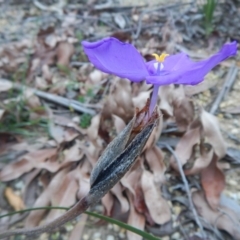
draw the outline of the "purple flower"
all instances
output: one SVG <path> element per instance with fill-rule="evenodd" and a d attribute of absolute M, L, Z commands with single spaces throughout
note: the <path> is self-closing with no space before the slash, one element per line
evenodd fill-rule
<path fill-rule="evenodd" d="M 182 53 L 169 56 L 166 55 L 156 56 L 156 60 L 145 62 L 141 55 L 133 45 L 121 42 L 117 39 L 111 37 L 92 43 L 84 41 L 83 40 L 82 45 L 86 54 L 95 67 L 107 73 L 116 75 L 123 78 L 127 78 L 135 83 L 144 80 L 150 84 L 154 84 L 154 91 L 153 95 L 157 95 L 159 85 L 179 84 L 195 85 L 203 81 L 206 74 L 222 61 L 232 56 L 236 55 L 237 49 L 237 43 L 235 42 L 224 44 L 220 51 L 208 58 L 208 59 L 196 62 L 192 61 L 186 54 Z M 155 100 L 151 102 L 156 102 L 156 96 L 152 96 Z"/>

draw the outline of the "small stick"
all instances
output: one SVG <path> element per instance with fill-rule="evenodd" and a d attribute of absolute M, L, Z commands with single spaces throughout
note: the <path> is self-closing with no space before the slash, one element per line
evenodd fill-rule
<path fill-rule="evenodd" d="M 71 108 L 77 111 L 77 112 L 81 112 L 86 113 L 92 115 L 96 115 L 96 111 L 91 109 L 85 108 L 87 107 L 83 105 L 85 104 L 78 103 L 77 101 L 68 99 L 54 94 L 48 93 L 32 88 L 16 83 L 14 83 L 8 80 L 4 79 L 0 79 L 0 83 L 2 81 L 6 81 L 12 84 L 14 89 L 20 89 L 24 88 L 29 90 L 31 91 L 37 96 L 44 99 L 60 105 L 64 106 L 68 108 Z"/>
<path fill-rule="evenodd" d="M 229 70 L 225 80 L 225 82 L 222 88 L 214 102 L 210 110 L 211 115 L 212 114 L 215 114 L 218 108 L 220 103 L 225 96 L 227 95 L 233 84 L 236 78 L 238 72 L 238 68 L 237 67 L 233 65 Z"/>
<path fill-rule="evenodd" d="M 192 195 L 190 191 L 188 183 L 184 173 L 179 159 L 172 148 L 172 147 L 167 144 L 163 143 L 159 143 L 163 146 L 169 150 L 174 157 L 177 163 L 179 170 L 181 176 L 183 181 L 188 198 L 189 199 L 190 207 L 194 216 L 196 222 L 198 226 L 199 227 L 202 234 L 202 237 L 205 238 L 205 233 L 203 229 L 203 227 L 201 223 L 196 210 L 193 203 L 192 199 Z"/>

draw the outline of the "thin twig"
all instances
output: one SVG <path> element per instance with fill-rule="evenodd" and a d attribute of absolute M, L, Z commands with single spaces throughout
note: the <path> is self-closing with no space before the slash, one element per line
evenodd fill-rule
<path fill-rule="evenodd" d="M 238 68 L 237 67 L 233 65 L 229 70 L 225 80 L 225 82 L 222 88 L 214 102 L 210 110 L 211 115 L 212 114 L 215 114 L 223 98 L 227 95 L 233 84 L 236 78 L 238 72 Z"/>
<path fill-rule="evenodd" d="M 194 216 L 194 218 L 198 226 L 199 227 L 203 238 L 205 238 L 205 233 L 203 229 L 203 227 L 201 223 L 196 210 L 193 203 L 192 199 L 192 195 L 188 185 L 188 183 L 182 168 L 182 166 L 178 157 L 175 153 L 171 146 L 168 146 L 170 145 L 163 143 L 159 143 L 169 150 L 174 157 L 177 163 L 179 170 L 181 176 L 183 181 L 188 198 L 189 199 L 190 207 Z"/>
<path fill-rule="evenodd" d="M 39 97 L 57 104 L 61 105 L 65 107 L 74 109 L 75 111 L 80 112 L 86 113 L 92 115 L 96 115 L 96 111 L 92 109 L 87 108 L 84 104 L 79 103 L 74 100 L 71 100 L 54 94 L 48 93 L 32 88 L 26 86 L 21 84 L 11 82 L 11 81 L 4 79 L 0 79 L 0 83 L 2 81 L 7 81 L 13 85 L 13 88 L 18 89 L 26 89 L 32 91 L 35 95 Z"/>

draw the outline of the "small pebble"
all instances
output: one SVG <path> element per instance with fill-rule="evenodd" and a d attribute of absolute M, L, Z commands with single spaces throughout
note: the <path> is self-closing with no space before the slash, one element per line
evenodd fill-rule
<path fill-rule="evenodd" d="M 115 240 L 115 237 L 111 235 L 108 235 L 106 239 L 107 240 Z"/>
<path fill-rule="evenodd" d="M 108 224 L 107 228 L 110 230 L 114 229 L 113 228 L 113 225 L 112 224 Z"/>
<path fill-rule="evenodd" d="M 166 237 L 162 237 L 161 240 L 170 240 L 170 237 L 168 236 L 164 236 Z"/>
<path fill-rule="evenodd" d="M 97 240 L 97 238 L 100 238 L 101 237 L 101 233 L 99 232 L 97 232 L 93 234 L 93 238 Z"/>
<path fill-rule="evenodd" d="M 119 232 L 120 231 L 120 227 L 114 224 L 113 227 L 114 231 Z"/>
<path fill-rule="evenodd" d="M 89 235 L 85 234 L 83 236 L 83 240 L 88 240 L 89 239 Z"/>
<path fill-rule="evenodd" d="M 172 239 L 173 239 L 176 240 L 174 239 L 179 240 L 180 238 L 180 233 L 177 232 L 172 235 Z"/>
<path fill-rule="evenodd" d="M 120 231 L 119 236 L 121 239 L 126 239 L 126 237 L 125 233 L 121 232 Z"/>

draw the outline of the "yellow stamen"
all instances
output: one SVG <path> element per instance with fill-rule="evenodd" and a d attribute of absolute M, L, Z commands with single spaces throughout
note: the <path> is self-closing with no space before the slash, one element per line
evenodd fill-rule
<path fill-rule="evenodd" d="M 163 53 L 160 55 L 159 55 L 155 53 L 153 54 L 151 54 L 155 57 L 156 61 L 157 61 L 161 63 L 164 62 L 165 59 L 168 55 L 169 57 L 169 54 Z"/>

